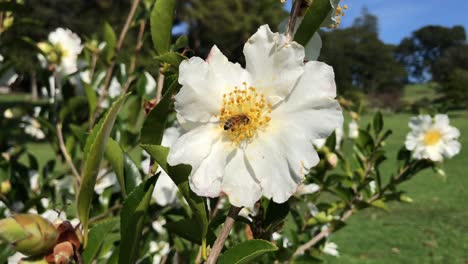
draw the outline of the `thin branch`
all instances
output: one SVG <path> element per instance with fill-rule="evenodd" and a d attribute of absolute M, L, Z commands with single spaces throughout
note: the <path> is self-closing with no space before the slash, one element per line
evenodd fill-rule
<path fill-rule="evenodd" d="M 107 210 L 107 211 L 100 214 L 90 219 L 89 222 L 90 224 L 102 219 L 106 217 L 113 212 L 123 207 L 122 206 L 121 204 L 116 204 Z"/>
<path fill-rule="evenodd" d="M 81 179 L 80 175 L 73 162 L 66 148 L 63 137 L 62 129 L 62 125 L 63 124 L 59 123 L 56 126 L 58 139 L 59 141 L 59 145 L 61 152 L 64 156 L 67 163 L 70 167 L 73 174 L 75 178 L 75 186 L 78 191 L 78 189 L 81 183 Z"/>
<path fill-rule="evenodd" d="M 165 77 L 163 71 L 162 66 L 159 71 L 157 86 L 156 103 L 157 104 L 159 103 L 162 97 L 162 92 L 164 84 Z"/>
<path fill-rule="evenodd" d="M 293 4 L 292 9 L 290 14 L 286 31 L 286 36 L 288 40 L 288 42 L 292 41 L 295 27 L 297 19 L 298 14 L 299 15 L 303 0 L 295 0 Z"/>
<path fill-rule="evenodd" d="M 137 8 L 139 4 L 140 0 L 134 0 L 129 13 L 127 17 L 126 21 L 119 36 L 119 40 L 115 49 L 115 53 L 111 60 L 111 63 L 106 73 L 104 85 L 102 90 L 92 119 L 89 127 L 92 128 L 99 114 L 99 109 L 101 104 L 104 100 L 107 95 L 108 89 L 116 62 L 116 58 L 117 58 L 123 45 L 125 38 L 131 23 L 132 22 Z"/>
<path fill-rule="evenodd" d="M 241 207 L 231 206 L 231 207 L 225 221 L 224 225 L 213 246 L 206 262 L 206 264 L 215 264 L 224 246 L 225 242 L 228 237 L 231 230 L 233 226 L 235 221 L 235 217 L 240 213 Z"/>
<path fill-rule="evenodd" d="M 138 53 L 140 52 L 143 46 L 143 39 L 146 26 L 146 20 L 144 20 L 140 22 L 139 32 L 138 33 L 137 42 L 134 53 L 131 60 L 131 66 L 130 64 L 129 74 L 133 73 L 135 71 L 137 58 Z"/>

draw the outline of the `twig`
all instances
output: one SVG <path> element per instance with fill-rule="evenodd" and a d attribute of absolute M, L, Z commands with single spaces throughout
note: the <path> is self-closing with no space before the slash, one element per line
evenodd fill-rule
<path fill-rule="evenodd" d="M 231 207 L 225 221 L 224 225 L 213 246 L 206 262 L 206 264 L 215 264 L 224 246 L 224 244 L 233 226 L 235 221 L 235 217 L 240 213 L 241 207 L 231 206 Z"/>
<path fill-rule="evenodd" d="M 126 21 L 119 36 L 119 40 L 115 49 L 115 53 L 111 60 L 111 63 L 107 71 L 103 88 L 100 94 L 98 102 L 96 106 L 96 109 L 90 123 L 90 129 L 93 126 L 99 114 L 100 105 L 107 95 L 107 91 L 112 77 L 114 66 L 115 68 L 116 61 L 121 49 L 127 33 L 134 16 L 137 8 L 139 4 L 140 0 L 134 0 L 129 13 L 127 17 Z"/>
<path fill-rule="evenodd" d="M 156 103 L 157 104 L 159 103 L 162 97 L 162 92 L 164 84 L 164 78 L 165 78 L 162 67 L 161 67 L 159 71 L 157 86 Z"/>
<path fill-rule="evenodd" d="M 302 3 L 303 0 L 295 0 L 293 4 L 292 9 L 290 14 L 286 31 L 286 35 L 288 42 L 292 41 L 296 22 Z"/>
<path fill-rule="evenodd" d="M 122 206 L 121 204 L 116 204 L 110 208 L 105 212 L 98 215 L 94 217 L 89 220 L 89 223 L 93 223 L 97 221 L 106 217 L 113 212 L 123 207 Z"/>
<path fill-rule="evenodd" d="M 329 226 L 327 228 L 323 230 L 306 243 L 297 248 L 293 255 L 294 256 L 298 256 L 304 254 L 305 251 L 312 247 L 322 239 L 330 234 L 332 230 Z M 350 208 L 350 209 L 346 211 L 340 219 L 341 221 L 345 222 L 353 213 L 353 208 Z"/>
<path fill-rule="evenodd" d="M 64 156 L 67 163 L 70 167 L 75 179 L 76 190 L 78 190 L 81 183 L 81 179 L 80 175 L 78 171 L 74 165 L 72 160 L 65 146 L 65 145 L 62 132 L 62 124 L 59 122 L 56 126 L 58 139 L 59 141 L 59 146 L 61 151 Z"/>
<path fill-rule="evenodd" d="M 137 42 L 134 53 L 131 60 L 131 64 L 129 70 L 129 74 L 133 73 L 135 71 L 137 58 L 137 54 L 139 53 L 143 46 L 143 40 L 146 24 L 146 20 L 144 20 L 140 22 L 139 32 L 138 33 Z"/>

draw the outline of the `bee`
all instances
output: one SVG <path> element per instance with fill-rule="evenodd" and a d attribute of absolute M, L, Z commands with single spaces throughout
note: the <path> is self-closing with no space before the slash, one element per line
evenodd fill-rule
<path fill-rule="evenodd" d="M 248 124 L 250 120 L 248 116 L 244 114 L 240 114 L 231 117 L 225 121 L 224 126 L 224 130 L 228 130 L 233 129 L 233 127 L 240 124 L 244 124 L 244 125 Z"/>

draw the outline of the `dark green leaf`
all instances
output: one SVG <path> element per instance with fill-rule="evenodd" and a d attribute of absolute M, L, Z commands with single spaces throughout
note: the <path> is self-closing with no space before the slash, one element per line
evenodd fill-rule
<path fill-rule="evenodd" d="M 151 13 L 150 21 L 151 29 L 151 34 L 154 46 L 156 51 L 159 56 L 169 51 L 171 39 L 172 26 L 176 4 L 176 0 L 158 0 L 155 4 Z"/>
<path fill-rule="evenodd" d="M 373 128 L 376 135 L 377 135 L 382 131 L 384 123 L 383 118 L 383 117 L 380 111 L 379 111 L 374 115 L 373 120 Z"/>
<path fill-rule="evenodd" d="M 84 263 L 91 263 L 95 257 L 104 241 L 103 238 L 107 237 L 110 232 L 116 227 L 118 226 L 119 222 L 119 218 L 113 218 L 113 219 L 102 221 L 91 228 L 89 234 L 89 240 L 87 245 L 83 253 L 83 257 Z"/>
<path fill-rule="evenodd" d="M 116 141 L 109 137 L 105 150 L 105 158 L 108 160 L 112 167 L 115 173 L 121 189 L 122 194 L 123 194 L 125 198 L 127 195 L 126 187 L 125 183 L 124 166 L 124 154 L 122 149 L 118 143 Z"/>
<path fill-rule="evenodd" d="M 277 246 L 267 241 L 263 240 L 250 240 L 238 244 L 227 250 L 219 257 L 218 262 L 220 264 L 233 264 L 250 263 L 256 258 L 266 253 L 272 252 L 278 250 Z"/>
<path fill-rule="evenodd" d="M 173 80 L 170 85 L 163 97 L 156 107 L 149 113 L 141 131 L 141 143 L 143 144 L 160 145 L 166 125 L 169 108 L 173 92 L 179 87 L 178 81 Z M 170 82 L 171 78 L 167 78 L 166 82 Z"/>
<path fill-rule="evenodd" d="M 334 151 L 336 147 L 337 140 L 336 139 L 336 131 L 333 131 L 331 135 L 326 139 L 326 144 L 325 142 L 326 147 L 332 151 Z"/>
<path fill-rule="evenodd" d="M 178 38 L 177 39 L 174 44 L 172 48 L 173 51 L 177 51 L 179 49 L 187 47 L 189 43 L 188 37 L 185 35 L 183 35 Z"/>
<path fill-rule="evenodd" d="M 284 221 L 289 212 L 289 203 L 287 202 L 280 204 L 274 202 L 270 200 L 267 209 L 266 207 L 265 220 L 265 226 L 268 227 L 273 228 Z"/>
<path fill-rule="evenodd" d="M 78 215 L 84 227 L 85 237 L 84 243 L 86 246 L 87 240 L 87 233 L 89 212 L 97 176 L 99 169 L 100 163 L 104 154 L 108 139 L 112 130 L 116 118 L 120 110 L 120 108 L 128 94 L 122 96 L 117 100 L 114 103 L 97 125 L 96 124 L 87 138 L 84 153 L 84 164 L 82 172 L 82 180 L 78 195 L 77 204 Z"/>
<path fill-rule="evenodd" d="M 303 46 L 305 46 L 309 41 L 325 19 L 332 9 L 330 4 L 330 0 L 314 0 L 306 13 L 302 22 L 299 26 L 294 37 L 295 41 Z"/>
<path fill-rule="evenodd" d="M 131 192 L 125 201 L 120 215 L 121 217 L 121 240 L 119 256 L 119 263 L 123 264 L 132 263 L 136 263 L 137 257 L 140 247 L 140 242 L 144 221 L 151 198 L 155 183 L 159 175 L 151 177 L 145 182 L 142 183 Z"/>
<path fill-rule="evenodd" d="M 8 11 L 15 12 L 23 12 L 28 11 L 28 9 L 25 5 L 13 2 L 0 2 L 0 12 Z"/>
<path fill-rule="evenodd" d="M 103 56 L 107 63 L 111 63 L 110 62 L 115 54 L 116 44 L 117 46 L 117 40 L 116 35 L 112 27 L 109 23 L 105 22 L 103 28 L 104 39 L 106 43 L 106 45 L 103 52 Z"/>
<path fill-rule="evenodd" d="M 89 109 L 89 115 L 92 116 L 93 116 L 95 110 L 97 105 L 98 99 L 97 95 L 95 91 L 91 85 L 85 83 L 84 85 L 86 96 L 88 101 Z"/>
<path fill-rule="evenodd" d="M 179 53 L 170 51 L 163 54 L 155 57 L 156 60 L 162 63 L 166 63 L 169 64 L 174 67 L 175 70 L 178 70 L 178 68 L 181 62 L 187 58 L 180 54 Z"/>
<path fill-rule="evenodd" d="M 202 242 L 203 233 L 195 219 L 185 219 L 175 222 L 168 222 L 165 226 L 170 233 L 178 234 L 177 235 L 190 241 L 196 243 L 200 245 Z M 210 230 L 207 235 L 208 239 L 208 244 L 214 242 L 215 237 L 214 233 Z"/>
<path fill-rule="evenodd" d="M 164 171 L 170 176 L 173 181 L 177 186 L 179 190 L 186 200 L 192 210 L 193 216 L 197 221 L 202 231 L 203 236 L 202 241 L 205 237 L 207 232 L 208 226 L 208 220 L 206 208 L 205 199 L 196 195 L 189 187 L 188 177 L 191 171 L 191 167 L 187 165 L 182 165 L 172 166 L 168 165 L 166 160 L 169 150 L 169 148 L 157 145 L 142 145 L 142 148 L 146 150 L 155 160 Z"/>

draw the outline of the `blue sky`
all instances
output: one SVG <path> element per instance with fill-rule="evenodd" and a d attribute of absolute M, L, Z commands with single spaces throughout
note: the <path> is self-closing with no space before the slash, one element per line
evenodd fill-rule
<path fill-rule="evenodd" d="M 350 26 L 355 18 L 359 16 L 363 7 L 367 7 L 371 13 L 377 15 L 379 19 L 380 38 L 387 43 L 398 44 L 402 38 L 408 36 L 415 30 L 427 25 L 441 25 L 445 26 L 462 25 L 468 30 L 468 0 L 342 0 L 341 4 L 347 4 L 349 8 L 343 17 L 341 27 L 346 27 Z M 285 8 L 290 11 L 291 0 L 288 0 Z"/>

